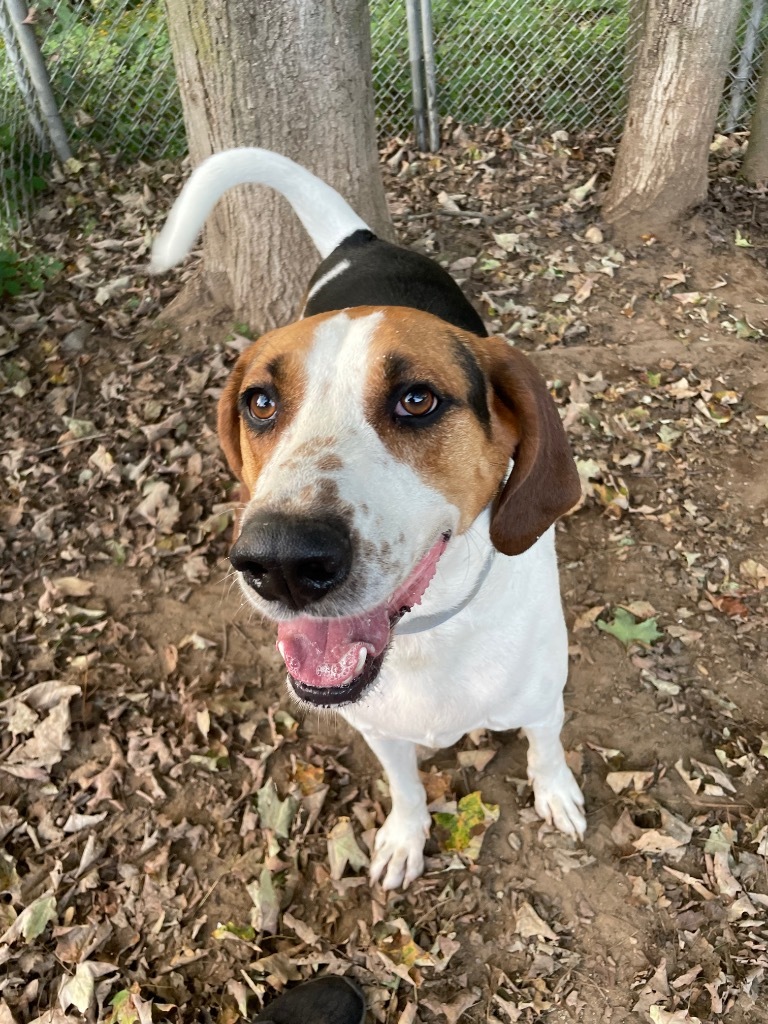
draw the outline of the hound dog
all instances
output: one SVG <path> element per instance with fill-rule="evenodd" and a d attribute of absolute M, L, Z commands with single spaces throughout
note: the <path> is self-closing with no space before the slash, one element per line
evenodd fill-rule
<path fill-rule="evenodd" d="M 560 600 L 553 523 L 580 498 L 579 480 L 556 407 L 544 382 L 528 358 L 499 337 L 488 337 L 484 324 L 451 277 L 432 260 L 377 238 L 338 193 L 302 167 L 272 152 L 245 148 L 216 154 L 197 168 L 182 192 L 153 248 L 151 271 L 165 271 L 187 254 L 214 203 L 226 189 L 244 182 L 267 184 L 288 198 L 323 258 L 311 281 L 300 320 L 270 332 L 248 347 L 237 361 L 219 402 L 218 425 L 223 451 L 249 495 L 230 557 L 248 602 L 277 625 L 277 647 L 286 664 L 289 686 L 299 701 L 314 707 L 333 708 L 363 735 L 387 772 L 392 808 L 376 837 L 370 875 L 389 889 L 407 885 L 423 872 L 423 848 L 431 821 L 417 770 L 416 744 L 436 748 L 452 745 L 467 731 L 522 729 L 528 741 L 528 770 L 538 814 L 571 837 L 584 834 L 583 796 L 566 763 L 560 740 L 568 640 Z"/>

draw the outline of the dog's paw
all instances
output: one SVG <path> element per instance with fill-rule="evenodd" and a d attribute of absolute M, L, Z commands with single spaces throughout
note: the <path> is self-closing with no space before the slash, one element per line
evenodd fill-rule
<path fill-rule="evenodd" d="M 409 884 L 423 873 L 424 865 L 423 849 L 430 825 L 429 817 L 425 819 L 420 816 L 404 817 L 390 814 L 376 835 L 370 870 L 370 880 L 374 884 L 380 881 L 384 889 L 407 888 Z"/>
<path fill-rule="evenodd" d="M 539 816 L 562 832 L 574 838 L 582 838 L 586 829 L 586 820 L 584 814 L 584 798 L 578 785 L 569 769 L 565 766 L 551 775 L 541 774 L 531 779 L 534 791 L 535 809 Z"/>

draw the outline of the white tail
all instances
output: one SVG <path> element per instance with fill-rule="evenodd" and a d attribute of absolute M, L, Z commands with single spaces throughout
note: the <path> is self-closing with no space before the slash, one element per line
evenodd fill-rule
<path fill-rule="evenodd" d="M 225 191 L 239 184 L 250 183 L 267 185 L 287 197 L 323 259 L 354 231 L 369 228 L 336 191 L 316 176 L 288 158 L 261 148 L 239 148 L 227 150 L 209 157 L 195 169 L 176 201 L 162 230 L 153 245 L 150 266 L 151 273 L 160 273 L 177 264 L 188 253 L 212 208 Z"/>

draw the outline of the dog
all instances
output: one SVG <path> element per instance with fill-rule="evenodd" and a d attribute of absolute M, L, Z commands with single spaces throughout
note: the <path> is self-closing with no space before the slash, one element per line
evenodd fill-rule
<path fill-rule="evenodd" d="M 218 402 L 218 429 L 225 456 L 248 495 L 230 557 L 247 601 L 277 626 L 277 647 L 285 663 L 289 688 L 302 705 L 334 709 L 362 734 L 386 771 L 392 810 L 376 835 L 369 877 L 387 889 L 406 887 L 422 873 L 430 816 L 417 769 L 417 746 L 448 747 L 469 731 L 522 729 L 528 743 L 528 774 L 538 815 L 575 839 L 585 832 L 583 797 L 566 761 L 560 739 L 568 654 L 554 542 L 554 522 L 580 498 L 580 482 L 555 403 L 531 360 L 501 338 L 489 337 L 482 320 L 447 272 L 430 259 L 378 238 L 336 191 L 299 165 L 270 151 L 246 148 L 215 154 L 194 170 L 154 245 L 150 270 L 164 272 L 187 254 L 213 205 L 225 190 L 244 182 L 270 185 L 289 200 L 323 258 L 309 285 L 303 315 L 295 322 L 266 334 L 241 353 Z"/>

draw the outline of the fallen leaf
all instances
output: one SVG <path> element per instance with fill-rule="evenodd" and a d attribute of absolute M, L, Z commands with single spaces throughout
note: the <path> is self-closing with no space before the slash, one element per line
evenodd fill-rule
<path fill-rule="evenodd" d="M 77 577 L 60 577 L 52 580 L 53 585 L 63 597 L 81 597 L 88 596 L 94 587 L 94 583 Z"/>
<path fill-rule="evenodd" d="M 622 607 L 618 607 L 614 613 L 613 619 L 606 622 L 598 619 L 596 623 L 599 629 L 612 635 L 618 639 L 626 646 L 635 643 L 640 643 L 648 647 L 664 636 L 657 628 L 657 622 L 655 618 L 639 621 Z"/>
<path fill-rule="evenodd" d="M 85 814 L 74 812 L 70 813 L 62 828 L 64 832 L 70 834 L 90 828 L 102 822 L 107 817 L 107 811 L 96 814 Z"/>
<path fill-rule="evenodd" d="M 261 872 L 258 880 L 254 880 L 245 887 L 254 905 L 251 917 L 251 924 L 257 933 L 271 935 L 278 931 L 280 903 L 274 884 L 272 873 L 265 866 Z"/>
<path fill-rule="evenodd" d="M 733 618 L 746 619 L 750 613 L 749 607 L 738 597 L 729 595 L 718 595 L 707 592 L 706 596 L 715 608 L 727 616 Z"/>
<path fill-rule="evenodd" d="M 447 1024 L 456 1024 L 466 1011 L 480 1001 L 480 993 L 465 991 L 449 1002 L 440 1002 L 435 999 L 427 998 L 422 999 L 423 1004 L 436 1015 L 445 1017 Z"/>
<path fill-rule="evenodd" d="M 647 854 L 668 854 L 675 851 L 682 853 L 684 849 L 690 841 L 694 830 L 680 819 L 661 807 L 661 815 L 662 823 L 660 829 L 646 829 L 632 844 L 639 852 Z"/>
<path fill-rule="evenodd" d="M 739 566 L 739 572 L 742 577 L 759 591 L 761 591 L 768 587 L 768 568 L 760 562 L 750 558 L 741 562 Z"/>
<path fill-rule="evenodd" d="M 261 827 L 270 829 L 280 838 L 287 839 L 298 808 L 298 802 L 289 795 L 282 801 L 273 782 L 269 781 L 257 794 L 257 804 Z"/>
<path fill-rule="evenodd" d="M 537 937 L 556 942 L 559 937 L 542 918 L 538 915 L 529 902 L 523 901 L 516 911 L 514 930 L 524 938 Z"/>
<path fill-rule="evenodd" d="M 64 981 L 59 990 L 59 1004 L 62 1010 L 65 1011 L 72 1005 L 83 1014 L 89 1009 L 94 995 L 94 976 L 87 962 L 78 964 L 75 970 L 75 974 Z"/>
<path fill-rule="evenodd" d="M 359 846 L 353 830 L 352 823 L 348 817 L 341 816 L 329 833 L 327 839 L 328 855 L 332 879 L 337 880 L 341 879 L 348 864 L 354 872 L 369 865 L 369 858 Z"/>
<path fill-rule="evenodd" d="M 201 651 L 212 648 L 217 646 L 216 642 L 208 639 L 195 632 L 187 635 L 180 640 L 177 646 L 177 650 L 182 650 L 188 646 L 195 650 Z"/>
<path fill-rule="evenodd" d="M 655 777 L 655 773 L 651 771 L 619 771 L 615 772 L 609 772 L 606 776 L 606 782 L 613 792 L 618 794 L 630 788 L 639 793 L 650 787 Z"/>
<path fill-rule="evenodd" d="M 591 192 L 595 190 L 598 175 L 595 173 L 583 184 L 570 190 L 569 195 L 569 199 L 577 205 L 581 204 Z"/>
<path fill-rule="evenodd" d="M 380 929 L 376 945 L 380 952 L 384 953 L 394 964 L 403 965 L 408 968 L 415 966 L 434 966 L 435 960 L 433 956 L 417 944 L 407 923 L 403 918 L 398 918 L 393 921 L 385 923 Z"/>
<path fill-rule="evenodd" d="M 458 852 L 473 862 L 479 856 L 483 839 L 488 827 L 499 819 L 499 806 L 483 802 L 480 792 L 476 791 L 462 798 L 458 803 L 457 813 L 439 812 L 433 814 L 434 823 L 443 836 L 439 839 L 441 849 L 448 852 Z"/>
<path fill-rule="evenodd" d="M 674 1011 L 667 1011 L 656 1003 L 649 1008 L 649 1015 L 653 1024 L 701 1024 L 700 1018 L 690 1015 L 687 1009 L 682 1008 Z"/>
<path fill-rule="evenodd" d="M 606 604 L 599 604 L 588 609 L 577 617 L 573 625 L 573 631 L 578 631 L 590 628 L 606 608 Z"/>
<path fill-rule="evenodd" d="M 17 918 L 0 938 L 0 944 L 10 944 L 19 937 L 23 937 L 25 941 L 30 942 L 43 933 L 49 923 L 57 918 L 57 902 L 55 896 L 51 893 L 46 893 L 36 899 L 21 911 Z"/>
<path fill-rule="evenodd" d="M 482 749 L 459 751 L 457 757 L 459 764 L 462 768 L 471 768 L 479 772 L 484 770 L 490 762 L 496 755 L 497 751 L 493 749 L 486 748 Z"/>

